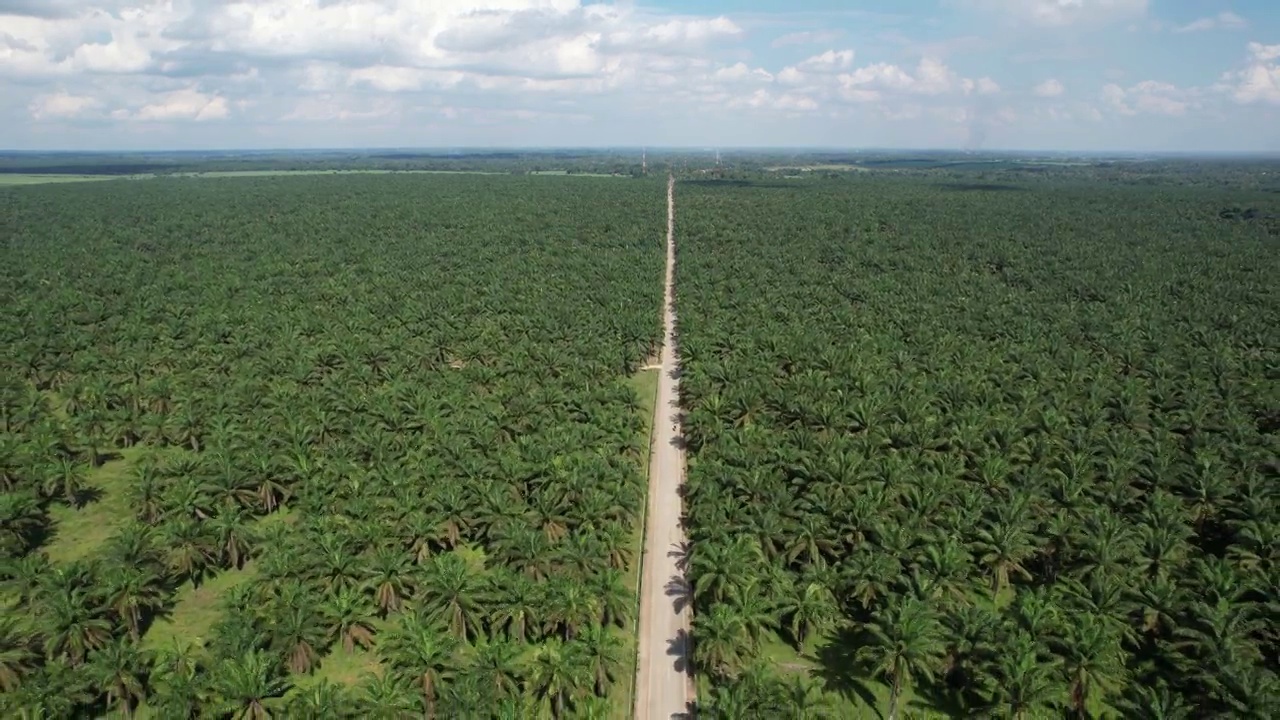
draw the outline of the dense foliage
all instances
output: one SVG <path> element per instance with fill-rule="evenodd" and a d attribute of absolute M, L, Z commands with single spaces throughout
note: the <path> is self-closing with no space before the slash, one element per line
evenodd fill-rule
<path fill-rule="evenodd" d="M 839 181 L 685 182 L 678 187 L 678 298 L 689 459 L 687 499 L 696 665 L 703 679 L 702 708 L 710 717 L 795 717 L 840 712 L 831 702 L 873 702 L 891 718 L 908 710 L 956 716 L 1280 717 L 1280 496 L 1280 324 L 1280 249 L 1273 225 L 1220 216 L 1223 207 L 1257 207 L 1256 218 L 1277 212 L 1280 197 L 1260 191 L 1058 182 L 1015 186 L 851 176 Z"/>
<path fill-rule="evenodd" d="M 0 395 L 0 611 L 0 716 L 65 717 L 144 707 L 158 717 L 335 717 L 603 715 L 630 687 L 627 633 L 636 598 L 628 580 L 643 503 L 644 420 L 630 378 L 658 342 L 665 207 L 659 182 L 584 179 L 373 175 L 89 183 L 0 191 L 3 386 Z M 62 538 L 50 512 L 104 501 L 94 479 L 108 469 L 126 472 L 128 517 L 114 518 L 108 541 L 74 561 L 49 560 L 43 549 Z M 230 575 L 245 577 L 225 591 L 209 634 L 154 649 L 146 637 L 182 594 Z M 375 672 L 344 683 L 311 680 L 326 664 L 371 646 Z"/>

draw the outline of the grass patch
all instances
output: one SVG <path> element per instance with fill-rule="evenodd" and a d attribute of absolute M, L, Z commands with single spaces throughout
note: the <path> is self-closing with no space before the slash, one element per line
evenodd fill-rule
<path fill-rule="evenodd" d="M 293 677 L 298 690 L 304 691 L 325 681 L 351 688 L 357 686 L 363 678 L 370 674 L 381 675 L 384 669 L 374 648 L 367 649 L 357 648 L 349 653 L 338 644 L 322 658 L 320 666 L 311 676 Z"/>
<path fill-rule="evenodd" d="M 123 176 L 102 175 L 56 174 L 42 174 L 0 173 L 0 187 L 9 186 L 24 186 L 28 185 L 108 180 L 115 179 Z"/>
<path fill-rule="evenodd" d="M 51 504 L 49 511 L 54 530 L 53 538 L 43 547 L 52 562 L 69 562 L 87 557 L 93 553 L 121 527 L 129 521 L 133 514 L 129 499 L 129 477 L 135 460 L 146 450 L 142 446 L 120 450 L 120 456 L 86 473 L 86 485 L 98 494 L 95 499 L 78 509 L 59 504 Z"/>
<path fill-rule="evenodd" d="M 612 711 L 611 717 L 622 719 L 630 718 L 634 709 L 634 697 L 638 658 L 638 640 L 639 590 L 645 526 L 647 519 L 647 492 L 644 509 L 637 524 L 633 529 L 630 548 L 633 560 L 625 575 L 625 585 L 635 599 L 631 620 L 625 628 L 618 631 L 621 637 L 624 656 L 627 660 L 622 671 L 626 674 L 627 693 L 611 692 Z M 652 442 L 654 416 L 657 397 L 660 369 L 639 370 L 628 380 L 640 401 L 639 411 L 644 419 L 644 451 L 641 456 L 640 470 L 647 481 Z"/>
<path fill-rule="evenodd" d="M 201 644 L 222 614 L 221 600 L 223 595 L 232 588 L 255 577 L 257 572 L 251 560 L 241 569 L 225 570 L 201 584 L 197 589 L 186 583 L 176 594 L 174 607 L 168 616 L 156 620 L 143 637 L 142 644 L 144 648 L 152 650 L 172 649 L 176 644 Z"/>
<path fill-rule="evenodd" d="M 225 593 L 244 582 L 253 580 L 256 576 L 255 561 L 249 560 L 242 568 L 225 570 L 206 580 L 197 588 L 188 583 L 183 585 L 175 594 L 173 608 L 167 617 L 157 619 L 142 638 L 143 648 L 154 650 L 173 648 L 174 643 L 188 644 L 192 643 L 201 644 L 222 614 L 221 601 Z M 290 509 L 284 509 L 255 521 L 253 525 L 258 529 L 269 527 L 273 524 L 293 523 L 297 517 Z"/>

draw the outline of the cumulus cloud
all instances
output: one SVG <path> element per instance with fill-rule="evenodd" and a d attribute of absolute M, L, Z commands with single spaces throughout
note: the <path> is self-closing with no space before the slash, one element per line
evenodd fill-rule
<path fill-rule="evenodd" d="M 675 14 L 644 3 L 609 3 L 585 0 L 0 0 L 0 113 L 49 122 L 86 122 L 85 129 L 128 123 L 168 123 L 207 128 L 232 119 L 287 139 L 289 123 L 343 125 L 346 135 L 360 128 L 385 128 L 408 139 L 413 128 L 461 125 L 589 122 L 602 129 L 631 118 L 717 111 L 797 117 L 814 124 L 883 119 L 896 123 L 937 121 L 970 128 L 972 147 L 983 143 L 972 135 L 1003 124 L 1022 124 L 1038 117 L 1083 120 L 1099 116 L 1062 100 L 1023 106 L 993 78 L 963 71 L 966 50 L 994 44 L 990 37 L 913 43 L 891 31 L 871 36 L 894 57 L 868 57 L 868 48 L 842 48 L 845 30 L 796 24 L 797 32 L 759 38 L 751 15 Z M 1189 89 L 1156 82 L 1136 83 L 1113 74 L 1096 105 L 1108 114 L 1175 116 L 1210 107 L 1208 103 L 1280 104 L 1279 45 L 1251 44 L 1246 58 L 1210 88 Z M 997 18 L 1051 29 L 1132 20 L 1147 13 L 1148 0 L 942 0 Z M 752 41 L 793 52 L 801 60 L 777 64 L 763 60 Z M 1039 98 L 1065 95 L 1061 82 L 1052 77 L 1031 88 Z M 1244 21 L 1228 12 L 1212 16 L 1212 28 L 1235 28 Z M 31 137 L 31 121 L 13 137 Z M 694 124 L 664 123 L 697 132 Z M 1005 97 L 1020 110 L 1001 106 Z"/>
<path fill-rule="evenodd" d="M 41 95 L 30 103 L 29 109 L 33 117 L 38 120 L 51 119 L 67 119 L 80 118 L 92 114 L 96 115 L 100 112 L 103 106 L 102 102 L 92 97 L 71 95 L 64 92 L 59 92 L 53 94 Z"/>
<path fill-rule="evenodd" d="M 799 69 L 806 72 L 828 72 L 850 68 L 854 58 L 854 50 L 848 49 L 839 51 L 829 50 L 819 55 L 808 58 L 799 64 Z"/>
<path fill-rule="evenodd" d="M 1225 11 L 1213 16 L 1200 18 L 1173 30 L 1177 33 L 1183 33 L 1200 32 L 1218 29 L 1242 29 L 1248 26 L 1247 20 L 1232 12 Z"/>
<path fill-rule="evenodd" d="M 1225 72 L 1215 89 L 1227 94 L 1237 103 L 1245 105 L 1254 104 L 1280 105 L 1280 61 L 1280 44 L 1272 45 L 1250 42 L 1247 46 L 1248 58 L 1242 69 Z"/>
<path fill-rule="evenodd" d="M 57 77 L 91 86 L 96 75 L 129 75 L 137 85 L 172 91 L 167 80 L 200 78 L 202 86 L 228 91 L 235 79 L 251 78 L 280 92 L 332 93 L 351 88 L 388 93 L 408 93 L 443 89 L 498 93 L 604 93 L 623 87 L 648 88 L 672 84 L 675 72 L 713 63 L 705 57 L 720 43 L 741 37 L 743 29 L 729 17 L 660 14 L 626 5 L 583 4 L 578 0 L 233 0 L 222 2 L 156 0 L 0 0 L 0 79 L 29 83 Z M 222 116 L 230 106 L 216 103 L 195 113 L 177 109 L 174 98 L 156 96 L 140 111 L 115 116 L 142 119 Z M 734 68 L 720 75 L 722 81 L 740 80 Z M 749 73 L 757 80 L 773 80 L 766 70 Z M 657 67 L 663 62 L 680 66 L 677 71 Z"/>
<path fill-rule="evenodd" d="M 1125 88 L 1113 83 L 1104 86 L 1101 95 L 1103 102 L 1120 115 L 1131 116 L 1142 114 L 1173 116 L 1184 116 L 1188 110 L 1199 106 L 1199 91 L 1195 89 L 1181 88 L 1168 83 L 1147 80 Z"/>
<path fill-rule="evenodd" d="M 773 81 L 773 75 L 762 68 L 751 68 L 743 62 L 738 62 L 733 65 L 717 69 L 712 75 L 713 80 L 733 83 L 746 81 L 769 82 Z"/>
<path fill-rule="evenodd" d="M 793 113 L 814 111 L 820 107 L 814 99 L 803 95 L 790 93 L 774 93 L 760 88 L 748 96 L 741 98 L 734 98 L 727 104 L 732 108 L 768 109 Z"/>
<path fill-rule="evenodd" d="M 1050 78 L 1036 85 L 1032 91 L 1035 96 L 1045 98 L 1051 98 L 1060 96 L 1066 91 L 1063 85 L 1058 79 Z"/>
<path fill-rule="evenodd" d="M 161 121 L 184 120 L 203 121 L 223 119 L 229 115 L 229 105 L 226 98 L 208 94 L 192 89 L 185 89 L 163 94 L 154 101 L 143 106 L 132 114 L 133 118 L 144 121 Z"/>
<path fill-rule="evenodd" d="M 1265 45 L 1255 42 L 1251 42 L 1247 45 L 1247 49 L 1252 59 L 1257 62 L 1267 62 L 1280 59 L 1280 44 L 1272 45 Z"/>
<path fill-rule="evenodd" d="M 879 102 L 896 98 L 962 96 L 973 94 L 984 95 L 993 95 L 1000 92 L 1000 86 L 988 76 L 976 80 L 961 77 L 948 66 L 935 58 L 923 57 L 912 71 L 890 63 L 874 63 L 837 75 L 837 95 L 850 102 L 858 103 Z"/>

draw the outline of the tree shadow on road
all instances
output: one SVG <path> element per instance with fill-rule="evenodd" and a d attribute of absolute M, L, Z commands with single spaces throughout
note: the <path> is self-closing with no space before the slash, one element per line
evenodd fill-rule
<path fill-rule="evenodd" d="M 692 675 L 692 667 L 690 662 L 691 646 L 691 638 L 688 631 L 682 629 L 678 632 L 676 637 L 668 642 L 667 656 L 675 658 L 673 666 L 676 672 L 687 675 Z"/>
<path fill-rule="evenodd" d="M 665 587 L 665 593 L 668 597 L 672 598 L 674 611 L 678 614 L 684 611 L 692 602 L 692 589 L 688 580 L 680 575 L 674 575 L 667 583 Z"/>
<path fill-rule="evenodd" d="M 677 570 L 683 574 L 687 574 L 689 566 L 690 543 L 687 541 L 673 544 L 667 554 L 668 557 L 675 559 Z"/>

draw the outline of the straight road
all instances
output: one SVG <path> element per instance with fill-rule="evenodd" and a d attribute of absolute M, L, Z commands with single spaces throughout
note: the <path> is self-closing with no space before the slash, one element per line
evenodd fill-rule
<path fill-rule="evenodd" d="M 679 362 L 675 340 L 675 315 L 673 293 L 675 254 L 675 231 L 674 176 L 669 176 L 667 197 L 668 205 L 667 253 L 663 307 L 665 331 L 649 469 L 648 508 L 642 571 L 635 718 L 643 720 L 683 717 L 695 695 L 688 658 L 691 613 L 687 580 L 683 572 L 686 541 L 682 525 L 682 502 L 680 490 L 685 474 L 685 457 L 681 430 L 682 414 L 678 403 Z"/>

